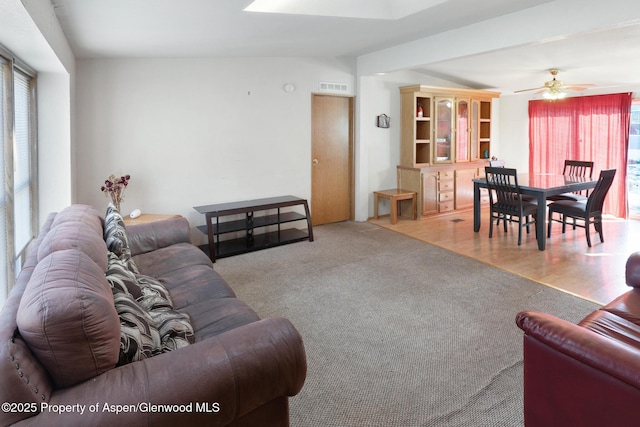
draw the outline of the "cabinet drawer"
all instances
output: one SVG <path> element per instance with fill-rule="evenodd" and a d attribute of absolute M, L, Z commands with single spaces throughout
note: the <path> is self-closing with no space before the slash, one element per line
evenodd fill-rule
<path fill-rule="evenodd" d="M 438 188 L 440 192 L 453 191 L 454 189 L 454 181 L 452 180 L 440 180 L 438 184 Z"/>
<path fill-rule="evenodd" d="M 439 212 L 445 212 L 452 211 L 454 208 L 454 203 L 452 199 L 451 201 L 443 202 L 439 203 Z"/>
<path fill-rule="evenodd" d="M 448 170 L 446 171 L 440 171 L 439 174 L 439 178 L 442 180 L 446 180 L 448 179 L 453 180 L 454 178 L 455 171 L 453 170 Z"/>
<path fill-rule="evenodd" d="M 439 195 L 439 202 L 443 202 L 452 201 L 454 200 L 454 192 L 450 191 L 446 192 L 440 192 Z"/>

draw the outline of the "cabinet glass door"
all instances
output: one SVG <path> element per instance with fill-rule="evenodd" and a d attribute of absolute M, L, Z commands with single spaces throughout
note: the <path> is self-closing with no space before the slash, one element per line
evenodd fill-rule
<path fill-rule="evenodd" d="M 464 162 L 470 160 L 469 129 L 470 128 L 469 113 L 469 101 L 465 99 L 457 99 L 456 118 L 456 162 Z"/>
<path fill-rule="evenodd" d="M 435 163 L 451 163 L 453 160 L 454 141 L 453 136 L 454 132 L 454 100 L 451 98 L 436 98 L 435 105 L 436 114 Z"/>
<path fill-rule="evenodd" d="M 471 100 L 471 115 L 470 138 L 470 146 L 471 160 L 478 160 L 480 156 L 479 149 L 479 111 L 480 107 L 479 105 L 479 101 L 475 100 Z"/>

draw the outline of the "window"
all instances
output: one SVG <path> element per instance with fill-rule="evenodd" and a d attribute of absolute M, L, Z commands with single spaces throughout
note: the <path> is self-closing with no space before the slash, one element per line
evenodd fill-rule
<path fill-rule="evenodd" d="M 604 212 L 622 218 L 628 218 L 626 183 L 628 146 L 629 142 L 631 103 L 631 93 L 619 93 L 619 94 L 573 97 L 555 101 L 541 100 L 533 100 L 529 102 L 529 139 L 530 157 L 529 172 L 560 172 L 566 159 L 594 161 L 593 177 L 599 176 L 601 170 L 613 168 L 617 171 L 613 184 L 605 200 Z"/>
<path fill-rule="evenodd" d="M 0 283 L 5 283 L 0 290 L 0 306 L 4 303 L 8 293 L 22 267 L 26 248 L 34 236 L 36 225 L 36 155 L 35 73 L 5 50 L 0 47 L 0 190 L 0 264 Z"/>

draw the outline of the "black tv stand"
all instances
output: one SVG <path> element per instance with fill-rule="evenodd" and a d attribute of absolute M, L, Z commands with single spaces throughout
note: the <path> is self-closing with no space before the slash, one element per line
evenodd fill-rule
<path fill-rule="evenodd" d="M 205 215 L 206 225 L 196 227 L 208 236 L 208 244 L 200 246 L 209 256 L 213 263 L 216 259 L 305 240 L 313 241 L 313 234 L 311 220 L 307 200 L 292 196 L 282 196 L 269 198 L 193 207 L 196 211 Z M 281 224 L 305 220 L 307 224 L 307 232 L 294 228 L 281 229 Z M 243 237 L 224 240 L 220 240 L 221 234 L 244 232 Z M 277 230 L 254 235 L 254 229 L 270 226 L 277 226 Z M 281 212 L 281 208 L 303 206 L 304 214 L 293 211 Z M 246 214 L 243 219 L 220 221 L 220 217 L 237 215 Z M 272 213 L 256 216 L 254 212 L 276 210 L 276 213 Z"/>

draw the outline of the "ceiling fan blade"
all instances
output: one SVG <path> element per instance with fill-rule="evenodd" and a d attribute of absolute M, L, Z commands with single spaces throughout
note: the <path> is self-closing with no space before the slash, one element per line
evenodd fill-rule
<path fill-rule="evenodd" d="M 576 85 L 573 84 L 569 85 L 564 85 L 563 89 L 570 90 L 584 91 L 585 90 L 589 87 L 592 87 L 596 85 L 592 84 L 584 84 Z"/>
<path fill-rule="evenodd" d="M 596 86 L 593 84 L 564 84 L 561 80 L 557 80 L 556 77 L 558 73 L 558 69 L 550 69 L 549 71 L 552 77 L 552 80 L 545 82 L 543 86 L 532 88 L 514 91 L 514 93 L 518 93 L 537 90 L 536 94 L 547 92 L 547 91 L 552 94 L 557 94 L 562 91 L 566 90 L 577 91 L 583 91 L 590 87 Z"/>
<path fill-rule="evenodd" d="M 514 93 L 517 93 L 529 91 L 543 89 L 546 87 L 542 86 L 540 87 L 538 87 L 526 89 L 514 91 Z"/>

